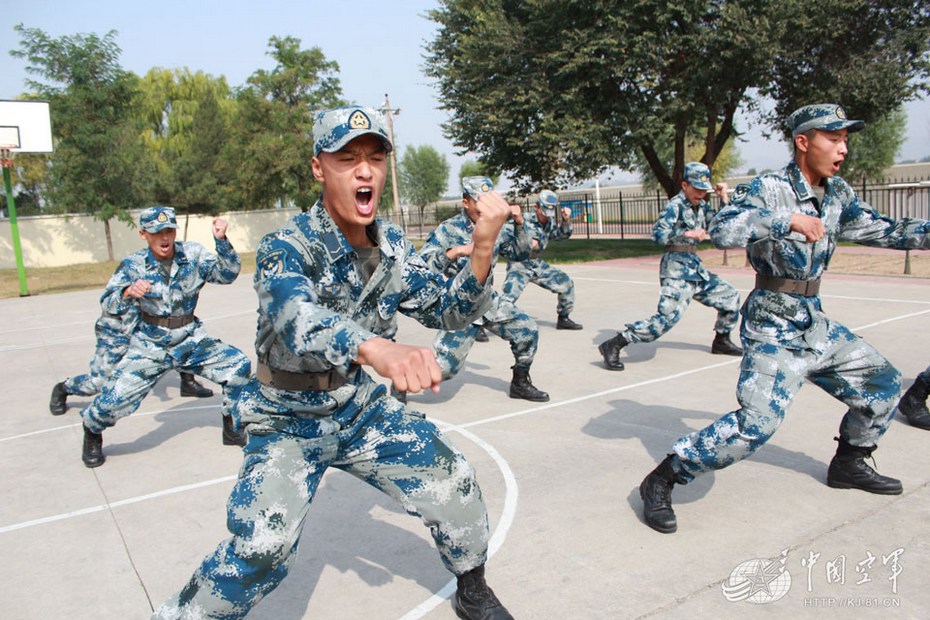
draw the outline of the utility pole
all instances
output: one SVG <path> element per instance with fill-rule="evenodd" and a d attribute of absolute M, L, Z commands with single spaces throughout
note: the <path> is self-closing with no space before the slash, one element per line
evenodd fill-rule
<path fill-rule="evenodd" d="M 396 168 L 396 145 L 389 155 L 390 159 L 393 196 L 393 221 L 400 224 L 406 229 L 400 208 Z M 388 127 L 388 132 L 392 145 L 394 145 L 393 122 L 392 115 L 399 115 L 400 109 L 391 109 L 387 92 L 385 95 L 385 101 L 381 110 L 386 116 Z"/>

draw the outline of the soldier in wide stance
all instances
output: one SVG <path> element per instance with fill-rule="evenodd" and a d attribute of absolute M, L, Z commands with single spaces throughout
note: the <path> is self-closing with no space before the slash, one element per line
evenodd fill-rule
<path fill-rule="evenodd" d="M 549 395 L 534 386 L 529 374 L 538 346 L 538 326 L 532 318 L 511 302 L 492 292 L 492 305 L 479 322 L 459 330 L 443 330 L 436 337 L 433 346 L 444 380 L 452 377 L 460 371 L 481 329 L 499 336 L 508 342 L 515 361 L 509 391 L 510 398 L 541 402 L 549 401 Z M 450 277 L 463 270 L 474 247 L 472 236 L 476 225 L 478 200 L 483 194 L 494 191 L 491 180 L 486 177 L 475 176 L 462 178 L 463 194 L 463 210 L 439 224 L 420 250 L 420 255 L 431 268 Z M 532 239 L 523 219 L 519 206 L 511 205 L 512 220 L 504 226 L 495 244 L 492 265 L 502 256 L 514 260 L 522 260 L 530 256 Z"/>
<path fill-rule="evenodd" d="M 620 350 L 632 343 L 655 341 L 677 324 L 692 299 L 718 311 L 714 328 L 715 336 L 710 348 L 713 354 L 740 355 L 741 351 L 731 340 L 730 333 L 737 324 L 740 304 L 739 294 L 731 285 L 704 267 L 697 251 L 697 244 L 709 238 L 707 228 L 716 212 L 706 198 L 709 191 L 714 190 L 723 201 L 727 200 L 727 185 L 719 182 L 714 188 L 710 183 L 710 171 L 702 162 L 686 163 L 681 192 L 669 201 L 665 213 L 653 226 L 653 241 L 666 247 L 660 266 L 660 279 L 661 289 L 657 312 L 651 317 L 626 325 L 625 329 L 612 338 L 601 343 L 598 347 L 607 369 L 621 371 L 625 365 L 619 360 Z"/>
<path fill-rule="evenodd" d="M 547 263 L 542 256 L 550 240 L 568 239 L 572 234 L 571 209 L 563 207 L 561 224 L 556 221 L 556 214 L 559 204 L 558 196 L 552 190 L 543 190 L 539 194 L 534 205 L 534 213 L 525 218 L 525 226 L 531 231 L 532 245 L 530 256 L 523 260 L 508 259 L 506 278 L 502 288 L 502 299 L 514 304 L 519 299 L 528 283 L 533 283 L 558 295 L 556 329 L 565 330 L 580 330 L 583 326 L 569 318 L 575 303 L 574 284 L 570 276 L 562 270 Z"/>
<path fill-rule="evenodd" d="M 444 566 L 458 578 L 453 602 L 458 616 L 467 619 L 506 620 L 512 618 L 484 581 L 489 531 L 488 514 L 472 467 L 431 421 L 402 405 L 366 372 L 366 366 L 404 391 L 437 390 L 442 376 L 430 349 L 393 342 L 399 311 L 432 328 L 456 329 L 472 323 L 489 305 L 492 250 L 510 208 L 500 195 L 490 192 L 479 201 L 470 263 L 452 280 L 434 272 L 419 258 L 399 227 L 374 217 L 385 181 L 387 153 L 392 149 L 383 115 L 371 108 L 352 106 L 317 113 L 313 127 L 313 175 L 323 186 L 320 202 L 263 239 L 257 251 L 255 285 L 259 302 L 256 378 L 244 389 L 238 408 L 249 437 L 239 478 L 227 503 L 227 523 L 231 536 L 206 558 L 185 586 L 154 613 L 157 619 L 241 618 L 284 579 L 293 560 L 308 511 L 324 472 L 331 466 L 348 472 L 397 500 L 410 514 L 419 516 L 430 529 Z"/>
<path fill-rule="evenodd" d="M 173 209 L 161 206 L 145 209 L 140 216 L 140 234 L 149 247 L 124 258 L 109 281 L 100 304 L 106 313 L 120 315 L 136 312 L 140 319 L 132 335 L 126 353 L 116 365 L 98 395 L 81 413 L 84 430 L 82 460 L 87 467 L 98 467 L 104 463 L 102 432 L 122 418 L 134 412 L 161 377 L 172 368 L 202 376 L 221 385 L 224 393 L 222 442 L 226 445 L 244 446 L 244 436 L 237 428 L 232 409 L 240 388 L 247 383 L 251 370 L 249 359 L 236 348 L 208 335 L 202 323 L 194 314 L 201 288 L 208 282 L 228 284 L 235 280 L 241 268 L 240 258 L 226 237 L 227 222 L 219 217 L 212 222 L 216 255 L 197 242 L 176 242 L 176 217 Z"/>
<path fill-rule="evenodd" d="M 820 281 L 838 241 L 851 241 L 876 247 L 930 249 L 930 223 L 923 220 L 891 220 L 861 201 L 846 181 L 836 176 L 847 153 L 847 133 L 862 129 L 864 122 L 848 119 L 842 105 L 819 104 L 802 107 L 787 118 L 794 144 L 794 160 L 780 172 L 762 175 L 737 188 L 730 205 L 719 213 L 710 227 L 711 239 L 720 248 L 747 248 L 749 260 L 757 274 L 755 286 L 744 305 L 741 332 L 744 351 L 736 393 L 740 408 L 725 415 L 703 429 L 678 440 L 665 460 L 644 479 L 640 487 L 646 524 L 665 534 L 678 529 L 671 501 L 673 484 L 685 484 L 707 471 L 724 468 L 752 454 L 774 434 L 798 390 L 807 379 L 849 407 L 839 426 L 837 451 L 829 465 L 826 479 L 829 487 L 892 495 L 903 493 L 900 481 L 877 473 L 866 461 L 891 422 L 900 389 L 900 374 L 877 350 L 823 312 L 819 293 Z"/>

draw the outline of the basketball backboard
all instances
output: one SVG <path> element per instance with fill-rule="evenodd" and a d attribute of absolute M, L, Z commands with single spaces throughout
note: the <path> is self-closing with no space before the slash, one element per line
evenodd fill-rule
<path fill-rule="evenodd" d="M 0 101 L 0 147 L 9 147 L 13 153 L 53 153 L 49 107 L 49 103 L 42 101 Z"/>

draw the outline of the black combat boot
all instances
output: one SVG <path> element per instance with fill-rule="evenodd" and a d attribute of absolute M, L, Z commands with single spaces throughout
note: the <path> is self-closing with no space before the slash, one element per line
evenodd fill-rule
<path fill-rule="evenodd" d="M 489 342 L 489 338 L 483 326 L 477 326 L 477 332 L 475 337 L 475 341 L 478 342 L 485 343 Z"/>
<path fill-rule="evenodd" d="M 241 447 L 246 445 L 246 433 L 242 430 L 235 430 L 232 416 L 222 416 L 223 421 L 222 440 L 223 445 L 239 446 Z"/>
<path fill-rule="evenodd" d="M 614 337 L 601 343 L 598 348 L 604 359 L 605 366 L 611 370 L 623 371 L 625 367 L 623 363 L 619 360 L 620 351 L 630 343 L 619 333 Z"/>
<path fill-rule="evenodd" d="M 523 399 L 535 402 L 545 402 L 549 401 L 549 395 L 537 389 L 532 383 L 528 369 L 513 366 L 513 377 L 510 385 L 509 396 L 516 399 Z"/>
<path fill-rule="evenodd" d="M 672 487 L 676 482 L 681 483 L 685 482 L 673 470 L 671 464 L 674 455 L 669 454 L 642 482 L 639 489 L 644 506 L 644 520 L 648 526 L 662 533 L 674 533 L 677 529 L 677 520 L 672 507 L 671 498 Z"/>
<path fill-rule="evenodd" d="M 49 409 L 51 414 L 56 416 L 64 414 L 66 412 L 67 406 L 66 400 L 68 395 L 64 382 L 58 382 L 53 388 L 49 403 Z"/>
<path fill-rule="evenodd" d="M 571 319 L 568 315 L 564 316 L 558 316 L 556 327 L 556 329 L 563 330 L 579 330 L 584 329 L 582 325 L 577 323 Z"/>
<path fill-rule="evenodd" d="M 930 411 L 927 406 L 928 391 L 930 393 L 930 385 L 923 381 L 918 377 L 913 384 L 904 394 L 900 400 L 897 407 L 900 412 L 905 416 L 909 424 L 918 428 L 930 430 Z"/>
<path fill-rule="evenodd" d="M 900 481 L 890 477 L 882 476 L 865 462 L 865 458 L 870 457 L 875 447 L 864 447 L 854 446 L 839 438 L 835 438 L 839 443 L 836 454 L 829 465 L 827 476 L 827 485 L 833 488 L 846 489 L 858 489 L 872 493 L 886 495 L 896 495 L 904 492 Z"/>
<path fill-rule="evenodd" d="M 180 392 L 182 397 L 193 397 L 204 398 L 212 396 L 214 392 L 210 389 L 205 387 L 197 382 L 193 374 L 185 372 L 180 372 L 181 384 Z"/>
<path fill-rule="evenodd" d="M 454 606 L 457 617 L 467 620 L 513 620 L 513 617 L 500 602 L 486 582 L 484 577 L 485 567 L 481 565 L 462 575 L 457 577 L 457 589 L 454 596 Z"/>
<path fill-rule="evenodd" d="M 82 460 L 86 467 L 91 468 L 98 467 L 104 463 L 106 458 L 102 451 L 102 433 L 95 433 L 91 431 L 85 426 L 83 426 L 84 435 L 83 439 L 82 456 Z"/>
<path fill-rule="evenodd" d="M 742 350 L 730 340 L 730 332 L 724 333 L 717 332 L 713 341 L 711 350 L 712 354 L 718 354 L 736 356 L 742 355 Z"/>

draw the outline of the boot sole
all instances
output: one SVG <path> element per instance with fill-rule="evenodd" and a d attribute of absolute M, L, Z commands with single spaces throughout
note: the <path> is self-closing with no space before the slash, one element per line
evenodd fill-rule
<path fill-rule="evenodd" d="M 215 394 L 211 391 L 202 393 L 191 392 L 187 392 L 182 390 L 180 394 L 183 397 L 190 397 L 207 398 L 212 396 Z"/>
<path fill-rule="evenodd" d="M 875 489 L 867 488 L 849 483 L 828 480 L 827 483 L 828 487 L 838 489 L 853 489 L 880 495 L 899 495 L 903 493 L 903 488 L 893 489 Z"/>
<path fill-rule="evenodd" d="M 509 397 L 513 399 L 521 399 L 526 400 L 532 402 L 548 402 L 551 398 L 548 396 L 541 398 L 529 397 L 521 395 L 516 395 L 510 392 Z"/>

